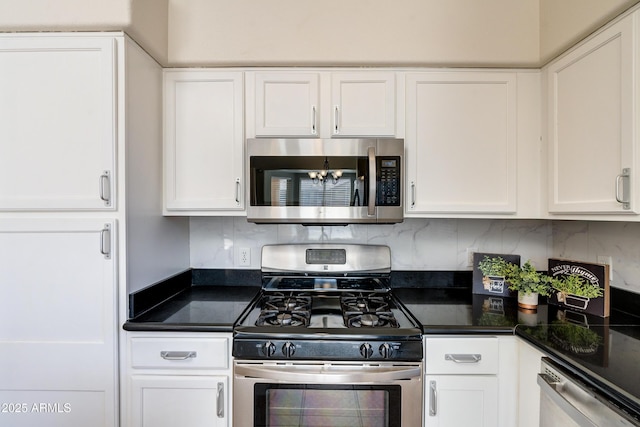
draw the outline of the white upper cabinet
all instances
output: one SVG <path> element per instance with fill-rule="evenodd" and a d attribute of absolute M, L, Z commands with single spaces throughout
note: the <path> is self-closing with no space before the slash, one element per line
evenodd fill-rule
<path fill-rule="evenodd" d="M 167 70 L 164 75 L 165 131 L 164 139 L 165 167 L 165 215 L 201 215 L 213 211 L 217 214 L 241 213 L 244 209 L 243 160 L 244 144 L 243 121 L 243 72 L 200 70 Z"/>
<path fill-rule="evenodd" d="M 248 135 L 260 137 L 305 137 L 316 138 L 374 136 L 395 137 L 396 110 L 395 81 L 395 72 L 326 72 L 264 71 L 253 74 L 253 101 L 248 102 L 249 106 L 255 103 L 255 111 L 247 111 Z"/>
<path fill-rule="evenodd" d="M 517 139 L 516 74 L 509 72 L 452 72 L 409 73 L 406 77 L 406 122 L 407 214 L 447 213 L 512 214 L 516 212 L 516 153 Z"/>
<path fill-rule="evenodd" d="M 17 37 L 7 34 L 0 37 L 0 210 L 92 210 L 115 209 L 115 168 L 115 40 L 103 37 Z"/>
<path fill-rule="evenodd" d="M 637 191 L 631 182 L 637 172 L 634 134 L 637 120 L 633 115 L 638 98 L 636 53 L 638 44 L 633 35 L 636 16 L 630 15 L 602 31 L 548 66 L 546 70 L 547 90 L 549 157 L 549 213 L 638 213 Z"/>
<path fill-rule="evenodd" d="M 255 136 L 286 136 L 319 137 L 319 73 L 306 73 L 280 72 L 278 73 L 256 73 L 255 78 Z"/>
<path fill-rule="evenodd" d="M 333 73 L 331 85 L 331 133 L 332 137 L 347 136 L 386 136 L 393 137 L 395 133 L 396 110 L 395 105 L 395 73 L 389 72 L 356 73 Z"/>

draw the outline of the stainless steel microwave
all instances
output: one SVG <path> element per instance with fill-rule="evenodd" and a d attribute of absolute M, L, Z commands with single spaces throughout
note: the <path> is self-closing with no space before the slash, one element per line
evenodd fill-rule
<path fill-rule="evenodd" d="M 404 143 L 403 139 L 377 138 L 346 139 L 247 139 L 248 200 L 247 205 L 247 221 L 258 223 L 295 223 L 308 225 L 366 223 L 395 223 L 403 221 Z"/>

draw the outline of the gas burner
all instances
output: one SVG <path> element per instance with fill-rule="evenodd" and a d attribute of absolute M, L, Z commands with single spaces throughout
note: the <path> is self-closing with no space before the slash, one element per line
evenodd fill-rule
<path fill-rule="evenodd" d="M 388 302 L 385 296 L 360 294 L 356 295 L 348 294 L 341 298 L 343 310 L 349 312 L 386 312 L 390 311 Z"/>
<path fill-rule="evenodd" d="M 309 316 L 308 312 L 295 312 L 289 311 L 267 310 L 263 310 L 260 314 L 256 322 L 256 326 L 273 326 L 290 327 L 307 326 L 309 321 Z"/>
<path fill-rule="evenodd" d="M 389 327 L 396 328 L 400 326 L 390 308 L 389 302 L 385 296 L 360 294 L 354 295 L 348 295 L 341 297 L 341 302 L 345 324 L 348 328 L 358 328 Z"/>
<path fill-rule="evenodd" d="M 303 293 L 291 293 L 287 294 L 279 293 L 271 293 L 264 296 L 262 300 L 262 309 L 265 310 L 292 311 L 309 311 L 311 306 L 311 296 Z"/>
<path fill-rule="evenodd" d="M 256 323 L 257 326 L 307 326 L 309 322 L 311 303 L 311 297 L 306 294 L 297 294 L 291 293 L 287 294 L 279 293 L 271 293 L 263 296 L 260 306 L 261 310 Z"/>

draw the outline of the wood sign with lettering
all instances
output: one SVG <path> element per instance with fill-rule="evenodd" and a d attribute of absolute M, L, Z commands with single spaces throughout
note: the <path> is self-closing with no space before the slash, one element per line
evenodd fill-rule
<path fill-rule="evenodd" d="M 605 264 L 596 264 L 551 258 L 548 262 L 548 275 L 558 279 L 562 279 L 564 283 L 553 290 L 548 300 L 550 304 L 554 304 L 574 311 L 587 313 L 602 317 L 609 317 L 609 266 Z M 570 275 L 581 279 L 572 282 L 566 280 Z"/>

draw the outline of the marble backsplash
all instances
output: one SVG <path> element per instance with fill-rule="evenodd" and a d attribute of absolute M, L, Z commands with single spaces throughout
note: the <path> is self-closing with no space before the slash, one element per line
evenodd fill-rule
<path fill-rule="evenodd" d="M 385 244 L 391 247 L 393 270 L 471 270 L 467 263 L 467 247 L 483 252 L 520 254 L 524 260 L 530 259 L 537 269 L 546 269 L 547 258 L 554 257 L 596 262 L 598 255 L 612 256 L 614 275 L 611 285 L 640 294 L 640 223 L 530 220 L 434 219 L 406 219 L 403 223 L 392 225 L 361 225 L 339 226 L 259 225 L 248 223 L 244 217 L 191 217 L 190 222 L 190 255 L 192 268 L 243 268 L 260 269 L 260 249 L 264 244 L 326 242 Z M 251 255 L 250 266 L 238 266 L 237 248 L 249 248 Z"/>
<path fill-rule="evenodd" d="M 597 262 L 598 256 L 611 256 L 613 269 L 612 286 L 640 294 L 640 223 L 636 222 L 552 221 L 552 252 L 554 257 L 591 262 Z"/>
<path fill-rule="evenodd" d="M 264 244 L 283 243 L 304 243 L 327 242 L 376 244 L 389 245 L 392 255 L 392 268 L 396 270 L 471 270 L 467 263 L 467 248 L 475 248 L 482 252 L 505 253 L 518 253 L 525 259 L 530 259 L 539 269 L 546 269 L 547 258 L 551 256 L 551 222 L 540 220 L 478 220 L 456 219 L 406 219 L 403 223 L 392 225 L 311 226 L 289 225 L 258 225 L 249 223 L 243 217 L 209 218 L 192 217 L 190 221 L 191 257 L 191 266 L 195 268 L 240 268 L 235 262 L 238 248 L 251 248 L 251 268 L 259 269 L 260 265 L 260 249 Z"/>

